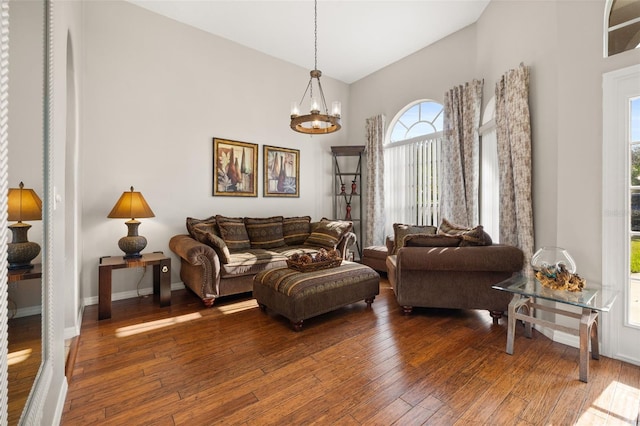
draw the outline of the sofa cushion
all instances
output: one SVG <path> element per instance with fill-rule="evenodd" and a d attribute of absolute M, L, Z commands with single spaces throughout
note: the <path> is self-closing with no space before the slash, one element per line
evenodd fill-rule
<path fill-rule="evenodd" d="M 414 234 L 436 234 L 437 228 L 433 226 L 427 225 L 423 226 L 402 224 L 398 223 L 393 223 L 394 233 L 394 248 L 391 254 L 396 254 L 399 249 L 404 246 L 404 239 L 407 235 Z"/>
<path fill-rule="evenodd" d="M 354 227 L 351 221 L 334 221 L 323 218 L 322 220 L 312 225 L 312 231 L 308 238 L 306 239 L 304 244 L 318 247 L 322 247 L 326 249 L 332 249 L 336 247 L 341 240 Z"/>
<path fill-rule="evenodd" d="M 223 278 L 247 275 L 254 275 L 261 271 L 273 268 L 287 267 L 286 263 L 287 257 L 269 250 L 259 249 L 247 249 L 241 252 L 231 253 L 229 263 L 221 265 L 221 277 Z"/>
<path fill-rule="evenodd" d="M 231 252 L 251 248 L 251 244 L 249 238 L 244 222 L 244 218 L 233 218 L 217 215 L 216 219 L 220 232 L 222 238 Z"/>
<path fill-rule="evenodd" d="M 310 228 L 311 216 L 302 216 L 300 217 L 291 217 L 283 219 L 283 230 L 284 240 L 287 245 L 296 245 L 303 244 L 310 235 Z"/>
<path fill-rule="evenodd" d="M 220 237 L 220 234 L 217 225 L 215 215 L 205 219 L 198 219 L 190 217 L 186 217 L 186 227 L 188 232 L 191 237 L 195 238 L 194 233 L 194 228 L 197 227 L 206 231 L 207 232 L 211 232 Z"/>
<path fill-rule="evenodd" d="M 411 234 L 404 237 L 404 247 L 455 247 L 460 245 L 463 240 L 462 236 L 457 235 L 437 234 L 436 235 L 430 234 Z"/>
<path fill-rule="evenodd" d="M 314 255 L 319 251 L 319 247 L 308 246 L 302 245 L 287 245 L 285 246 L 279 247 L 271 249 L 272 251 L 285 256 L 288 258 L 295 254 L 307 254 Z"/>
<path fill-rule="evenodd" d="M 230 252 L 226 244 L 223 239 L 211 232 L 208 232 L 200 227 L 199 225 L 196 225 L 193 230 L 194 234 L 194 239 L 209 246 L 213 248 L 219 258 L 221 263 L 228 263 L 230 260 Z"/>
<path fill-rule="evenodd" d="M 283 234 L 283 216 L 274 216 L 276 217 L 262 218 L 245 218 L 244 220 L 246 229 L 250 242 L 252 248 L 259 248 L 266 249 L 284 246 L 285 242 Z"/>
<path fill-rule="evenodd" d="M 478 225 L 472 228 L 454 224 L 443 218 L 437 234 L 456 235 L 461 236 L 464 240 L 460 242 L 460 246 L 483 246 L 492 245 L 492 239 L 484 230 L 482 225 Z"/>

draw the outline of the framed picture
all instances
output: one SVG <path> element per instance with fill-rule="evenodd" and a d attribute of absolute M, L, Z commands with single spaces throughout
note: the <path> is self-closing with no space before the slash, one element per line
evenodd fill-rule
<path fill-rule="evenodd" d="M 257 197 L 258 145 L 250 143 L 229 140 L 217 138 L 213 138 L 213 196 L 234 196 Z"/>
<path fill-rule="evenodd" d="M 294 149 L 282 148 L 264 145 L 263 148 L 263 157 L 264 165 L 263 172 L 264 176 L 263 197 L 299 197 L 299 171 L 300 159 L 299 150 Z"/>

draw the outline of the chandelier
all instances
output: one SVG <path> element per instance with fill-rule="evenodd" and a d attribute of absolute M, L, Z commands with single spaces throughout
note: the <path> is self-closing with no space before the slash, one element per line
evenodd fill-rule
<path fill-rule="evenodd" d="M 294 101 L 291 108 L 291 120 L 290 127 L 297 132 L 308 134 L 326 134 L 335 132 L 341 128 L 340 115 L 341 117 L 341 105 L 339 101 L 333 101 L 330 115 L 320 81 L 322 73 L 317 67 L 317 0 L 314 1 L 314 37 L 315 41 L 314 50 L 314 68 L 310 73 L 310 80 L 299 103 Z M 300 108 L 306 97 L 309 92 L 310 110 L 308 114 L 300 115 Z M 317 87 L 314 94 L 314 79 Z"/>

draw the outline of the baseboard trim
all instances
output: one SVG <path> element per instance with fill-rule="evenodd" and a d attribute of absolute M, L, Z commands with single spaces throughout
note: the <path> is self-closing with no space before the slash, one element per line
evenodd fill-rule
<path fill-rule="evenodd" d="M 133 290 L 122 292 L 112 294 L 112 301 L 122 300 L 127 299 L 135 298 L 139 296 L 147 296 L 153 294 L 153 287 L 147 287 L 145 288 L 141 288 L 138 292 L 137 290 Z M 99 300 L 99 296 L 92 296 L 86 298 L 83 300 L 84 306 L 94 305 L 98 304 Z M 181 282 L 171 283 L 171 291 L 181 290 L 185 288 L 184 284 Z"/>
<path fill-rule="evenodd" d="M 71 339 L 70 347 L 69 352 L 66 359 L 65 366 L 65 375 L 68 383 L 70 383 L 72 378 L 73 370 L 75 363 L 77 352 L 78 352 L 80 336 L 79 335 L 72 338 Z"/>

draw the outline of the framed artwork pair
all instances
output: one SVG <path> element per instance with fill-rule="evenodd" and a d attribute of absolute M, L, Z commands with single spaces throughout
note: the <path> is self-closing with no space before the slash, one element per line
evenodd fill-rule
<path fill-rule="evenodd" d="M 258 184 L 258 144 L 218 138 L 213 138 L 213 196 L 222 196 L 256 197 Z M 300 157 L 299 150 L 263 145 L 263 197 L 299 197 L 299 175 Z"/>

